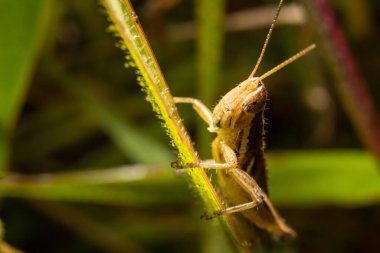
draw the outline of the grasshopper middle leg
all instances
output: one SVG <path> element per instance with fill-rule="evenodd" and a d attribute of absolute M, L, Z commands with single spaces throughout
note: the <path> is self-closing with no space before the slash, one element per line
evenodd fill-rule
<path fill-rule="evenodd" d="M 217 211 L 210 215 L 206 214 L 202 215 L 201 218 L 208 219 L 206 220 L 212 219 L 224 214 L 229 214 L 244 211 L 253 208 L 257 206 L 262 202 L 260 201 L 255 201 L 257 200 L 250 202 L 230 207 Z"/>

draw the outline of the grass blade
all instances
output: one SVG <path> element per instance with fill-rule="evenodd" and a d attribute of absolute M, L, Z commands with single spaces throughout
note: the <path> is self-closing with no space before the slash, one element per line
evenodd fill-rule
<path fill-rule="evenodd" d="M 128 64 L 137 67 L 139 76 L 138 81 L 143 88 L 152 104 L 155 111 L 162 120 L 174 147 L 178 150 L 180 162 L 187 163 L 193 163 L 197 161 L 197 156 L 193 148 L 190 140 L 181 121 L 165 80 L 152 51 L 139 23 L 138 19 L 129 1 L 113 0 L 102 0 L 113 23 L 112 30 L 122 38 L 123 49 L 128 49 L 133 61 Z M 221 208 L 221 204 L 207 176 L 203 170 L 197 169 L 189 170 L 189 175 L 196 190 L 203 200 L 207 210 L 212 212 Z"/>
<path fill-rule="evenodd" d="M 308 151 L 286 151 L 267 154 L 270 176 L 269 180 L 271 197 L 276 206 L 297 207 L 308 207 L 328 205 L 347 207 L 359 207 L 379 203 L 380 199 L 380 179 L 376 170 L 376 161 L 370 154 L 359 150 L 331 150 L 325 151 L 312 150 Z M 74 172 L 29 175 L 17 174 L 11 174 L 0 180 L 0 195 L 6 197 L 14 197 L 72 201 L 115 204 L 134 204 L 138 205 L 170 203 L 184 202 L 189 201 L 180 181 L 173 178 L 171 173 L 158 166 L 133 165 L 99 170 L 89 170 Z M 148 195 L 144 195 L 142 189 L 152 189 Z"/>

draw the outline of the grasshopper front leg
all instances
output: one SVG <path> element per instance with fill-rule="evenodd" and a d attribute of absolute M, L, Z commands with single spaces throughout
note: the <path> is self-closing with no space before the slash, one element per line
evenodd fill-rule
<path fill-rule="evenodd" d="M 235 162 L 229 163 L 217 163 L 213 161 L 201 161 L 197 163 L 185 164 L 180 164 L 176 161 L 171 163 L 171 167 L 172 167 L 177 169 L 176 173 L 179 174 L 185 173 L 189 168 L 194 168 L 198 167 L 208 169 L 227 169 L 231 168 L 236 167 L 236 157 L 233 153 L 233 151 L 226 150 L 226 154 L 230 157 L 226 158 Z M 186 97 L 174 97 L 174 103 L 182 103 L 191 104 L 193 108 L 197 113 L 208 125 L 209 129 L 213 129 L 213 120 L 212 113 L 209 108 L 205 105 L 199 100 L 194 98 Z"/>
<path fill-rule="evenodd" d="M 174 102 L 177 103 L 184 103 L 191 104 L 193 108 L 198 114 L 209 126 L 210 127 L 212 127 L 212 113 L 209 108 L 205 105 L 199 100 L 194 98 L 186 97 L 174 97 Z"/>

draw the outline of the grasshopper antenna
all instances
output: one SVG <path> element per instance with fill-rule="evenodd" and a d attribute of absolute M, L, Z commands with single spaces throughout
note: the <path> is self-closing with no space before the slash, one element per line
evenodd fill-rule
<path fill-rule="evenodd" d="M 265 73 L 259 77 L 255 80 L 255 83 L 261 81 L 274 73 L 288 65 L 293 62 L 304 56 L 314 49 L 316 48 L 316 46 L 315 44 L 311 44 L 311 45 L 307 47 L 301 51 L 289 58 L 275 67 Z"/>
<path fill-rule="evenodd" d="M 280 1 L 277 8 L 276 13 L 273 20 L 268 33 L 259 57 L 253 70 L 248 78 L 248 79 L 253 77 L 257 70 L 262 60 L 268 44 L 276 22 L 277 20 L 282 6 L 283 0 L 280 0 Z"/>

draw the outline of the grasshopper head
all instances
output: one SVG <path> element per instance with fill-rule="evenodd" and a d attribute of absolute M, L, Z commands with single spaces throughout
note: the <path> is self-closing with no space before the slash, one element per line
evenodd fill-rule
<path fill-rule="evenodd" d="M 262 81 L 255 78 L 249 78 L 230 91 L 222 98 L 214 109 L 213 114 L 213 126 L 209 131 L 216 131 L 224 129 L 238 129 L 245 128 L 251 125 L 253 118 L 264 110 L 267 96 L 267 91 Z"/>

